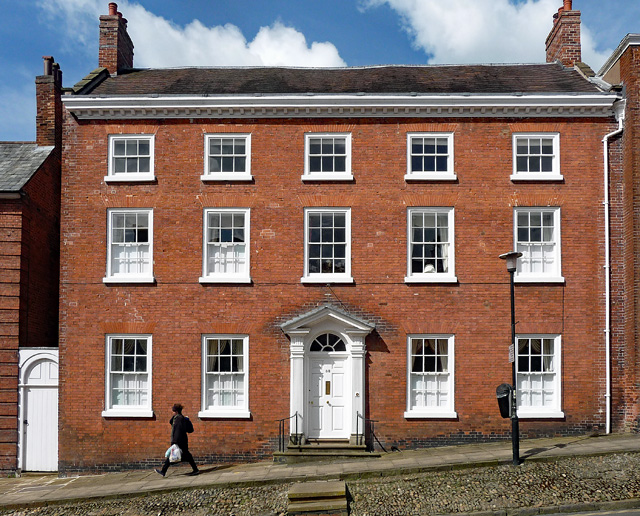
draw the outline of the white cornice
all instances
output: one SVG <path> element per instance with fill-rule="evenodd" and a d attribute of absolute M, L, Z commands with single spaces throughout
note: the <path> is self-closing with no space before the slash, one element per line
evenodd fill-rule
<path fill-rule="evenodd" d="M 599 117 L 612 116 L 612 105 L 619 96 L 612 94 L 531 95 L 516 94 L 510 95 L 383 95 L 324 95 L 314 94 L 287 96 L 248 95 L 220 96 L 134 96 L 127 97 L 73 96 L 62 97 L 65 107 L 79 119 L 136 119 L 159 118 L 241 118 L 388 117 Z"/>
<path fill-rule="evenodd" d="M 616 49 L 611 55 L 605 62 L 599 71 L 598 76 L 602 77 L 612 68 L 629 46 L 640 46 L 640 34 L 627 34 L 622 40 Z"/>

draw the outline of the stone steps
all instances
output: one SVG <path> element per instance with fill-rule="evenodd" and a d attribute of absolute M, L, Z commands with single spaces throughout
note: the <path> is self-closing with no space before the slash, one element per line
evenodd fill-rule
<path fill-rule="evenodd" d="M 285 452 L 274 452 L 274 462 L 291 463 L 321 461 L 336 460 L 334 461 L 345 460 L 361 459 L 380 457 L 380 452 L 368 452 L 365 445 L 355 445 L 351 444 L 347 441 L 323 441 L 319 442 L 311 442 L 299 445 L 289 444 Z"/>
<path fill-rule="evenodd" d="M 346 493 L 346 486 L 344 481 L 319 481 L 294 484 L 290 489 L 288 495 L 288 516 L 330 515 L 343 516 L 348 514 L 348 505 Z"/>

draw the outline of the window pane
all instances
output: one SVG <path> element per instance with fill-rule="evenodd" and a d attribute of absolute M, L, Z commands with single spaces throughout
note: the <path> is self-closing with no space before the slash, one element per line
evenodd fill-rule
<path fill-rule="evenodd" d="M 114 143 L 114 156 L 124 156 L 125 154 L 125 150 L 126 146 L 124 140 L 115 140 Z"/>

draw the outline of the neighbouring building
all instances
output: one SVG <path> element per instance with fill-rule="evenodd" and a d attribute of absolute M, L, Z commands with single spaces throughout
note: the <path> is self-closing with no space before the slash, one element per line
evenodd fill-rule
<path fill-rule="evenodd" d="M 45 73 L 36 79 L 37 114 L 36 142 L 0 142 L 0 451 L 0 470 L 12 472 L 21 470 L 56 471 L 58 467 L 58 404 L 58 315 L 60 227 L 60 178 L 62 105 L 60 100 L 62 79 L 60 70 L 51 57 L 45 57 Z"/>
<path fill-rule="evenodd" d="M 638 430 L 638 350 L 640 251 L 639 127 L 640 35 L 628 35 L 598 75 L 580 60 L 580 13 L 566 0 L 554 19 L 545 64 L 365 67 L 326 69 L 282 68 L 212 68 L 136 69 L 126 21 L 112 2 L 100 22 L 99 67 L 62 96 L 59 470 L 61 474 L 147 466 L 161 460 L 173 402 L 181 402 L 197 427 L 189 445 L 199 461 L 250 460 L 274 455 L 280 419 L 294 451 L 303 443 L 355 442 L 372 419 L 379 442 L 399 449 L 508 438 L 511 426 L 499 414 L 494 389 L 511 378 L 509 276 L 499 255 L 513 249 L 522 252 L 515 278 L 517 389 L 521 434 L 531 436 Z"/>

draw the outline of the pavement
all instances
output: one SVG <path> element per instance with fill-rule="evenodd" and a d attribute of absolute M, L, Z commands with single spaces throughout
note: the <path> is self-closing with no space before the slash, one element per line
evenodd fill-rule
<path fill-rule="evenodd" d="M 321 462 L 290 464 L 281 464 L 270 461 L 233 465 L 203 465 L 199 476 L 185 476 L 191 470 L 188 465 L 172 466 L 164 479 L 152 469 L 60 478 L 55 474 L 25 474 L 18 478 L 0 478 L 0 510 L 101 498 L 118 498 L 193 488 L 235 487 L 322 480 L 347 480 L 504 464 L 512 462 L 511 440 L 488 443 L 463 445 L 384 453 L 379 457 L 336 462 Z M 520 445 L 520 457 L 526 461 L 541 461 L 570 456 L 593 456 L 629 452 L 640 452 L 640 434 L 613 434 L 605 436 L 578 436 L 521 440 Z M 632 501 L 632 506 L 640 507 L 640 500 Z M 629 507 L 629 500 L 624 506 Z"/>

